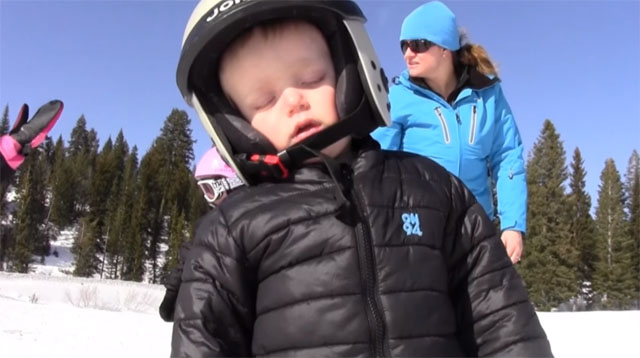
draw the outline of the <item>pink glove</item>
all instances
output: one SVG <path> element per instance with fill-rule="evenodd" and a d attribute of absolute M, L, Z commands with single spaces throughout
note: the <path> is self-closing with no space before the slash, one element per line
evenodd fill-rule
<path fill-rule="evenodd" d="M 52 100 L 38 109 L 34 116 L 27 121 L 29 109 L 27 105 L 23 104 L 17 119 L 10 132 L 6 135 L 0 137 L 0 152 L 9 166 L 14 170 L 23 162 L 24 156 L 28 154 L 31 149 L 37 147 L 45 138 L 58 119 L 64 107 L 63 102 L 59 100 Z"/>

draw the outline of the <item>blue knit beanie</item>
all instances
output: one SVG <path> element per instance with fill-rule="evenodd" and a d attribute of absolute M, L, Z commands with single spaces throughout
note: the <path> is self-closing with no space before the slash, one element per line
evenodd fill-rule
<path fill-rule="evenodd" d="M 444 48 L 455 51 L 460 48 L 459 34 L 455 15 L 446 5 L 439 1 L 433 1 L 424 4 L 412 11 L 405 19 L 402 25 L 401 30 L 400 40 L 426 39 Z"/>

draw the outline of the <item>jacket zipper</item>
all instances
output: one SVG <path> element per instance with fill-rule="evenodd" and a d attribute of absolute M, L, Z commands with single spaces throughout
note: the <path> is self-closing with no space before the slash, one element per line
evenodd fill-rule
<path fill-rule="evenodd" d="M 470 131 L 469 140 L 469 144 L 474 144 L 475 139 L 475 135 L 477 124 L 477 112 L 476 105 L 473 105 L 472 108 L 471 118 Z"/>
<path fill-rule="evenodd" d="M 459 112 L 458 112 L 454 110 L 456 118 L 457 125 L 455 133 L 457 138 L 456 140 L 458 153 L 457 158 L 457 163 L 456 167 L 458 172 L 453 173 L 457 176 L 459 176 L 461 172 L 461 166 L 463 159 L 463 152 L 464 154 L 461 138 L 461 130 L 462 122 L 460 117 Z"/>
<path fill-rule="evenodd" d="M 449 144 L 451 141 L 449 130 L 445 119 L 440 108 L 441 107 L 436 107 L 434 110 L 440 121 L 442 128 L 443 132 L 444 140 L 446 144 Z"/>
<path fill-rule="evenodd" d="M 361 207 L 356 191 L 353 188 L 352 193 L 354 200 L 357 213 L 360 219 L 356 227 L 356 242 L 362 277 L 362 282 L 366 303 L 366 310 L 369 323 L 370 333 L 373 343 L 373 353 L 375 357 L 385 357 L 384 339 L 385 333 L 385 329 L 380 310 L 376 301 L 375 273 L 373 247 L 371 237 L 365 229 Z"/>

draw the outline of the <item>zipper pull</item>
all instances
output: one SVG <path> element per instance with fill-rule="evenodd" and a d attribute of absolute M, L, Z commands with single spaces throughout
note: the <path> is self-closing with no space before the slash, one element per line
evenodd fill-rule
<path fill-rule="evenodd" d="M 458 112 L 456 112 L 456 122 L 457 120 L 458 124 L 462 124 L 461 121 L 460 117 Z"/>

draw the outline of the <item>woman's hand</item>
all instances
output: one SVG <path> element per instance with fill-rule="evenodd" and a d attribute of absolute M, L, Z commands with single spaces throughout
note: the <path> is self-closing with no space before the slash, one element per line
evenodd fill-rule
<path fill-rule="evenodd" d="M 508 255 L 514 264 L 519 262 L 521 258 L 523 251 L 523 242 L 522 233 L 518 231 L 514 230 L 506 230 L 502 232 L 501 239 L 504 245 Z"/>

